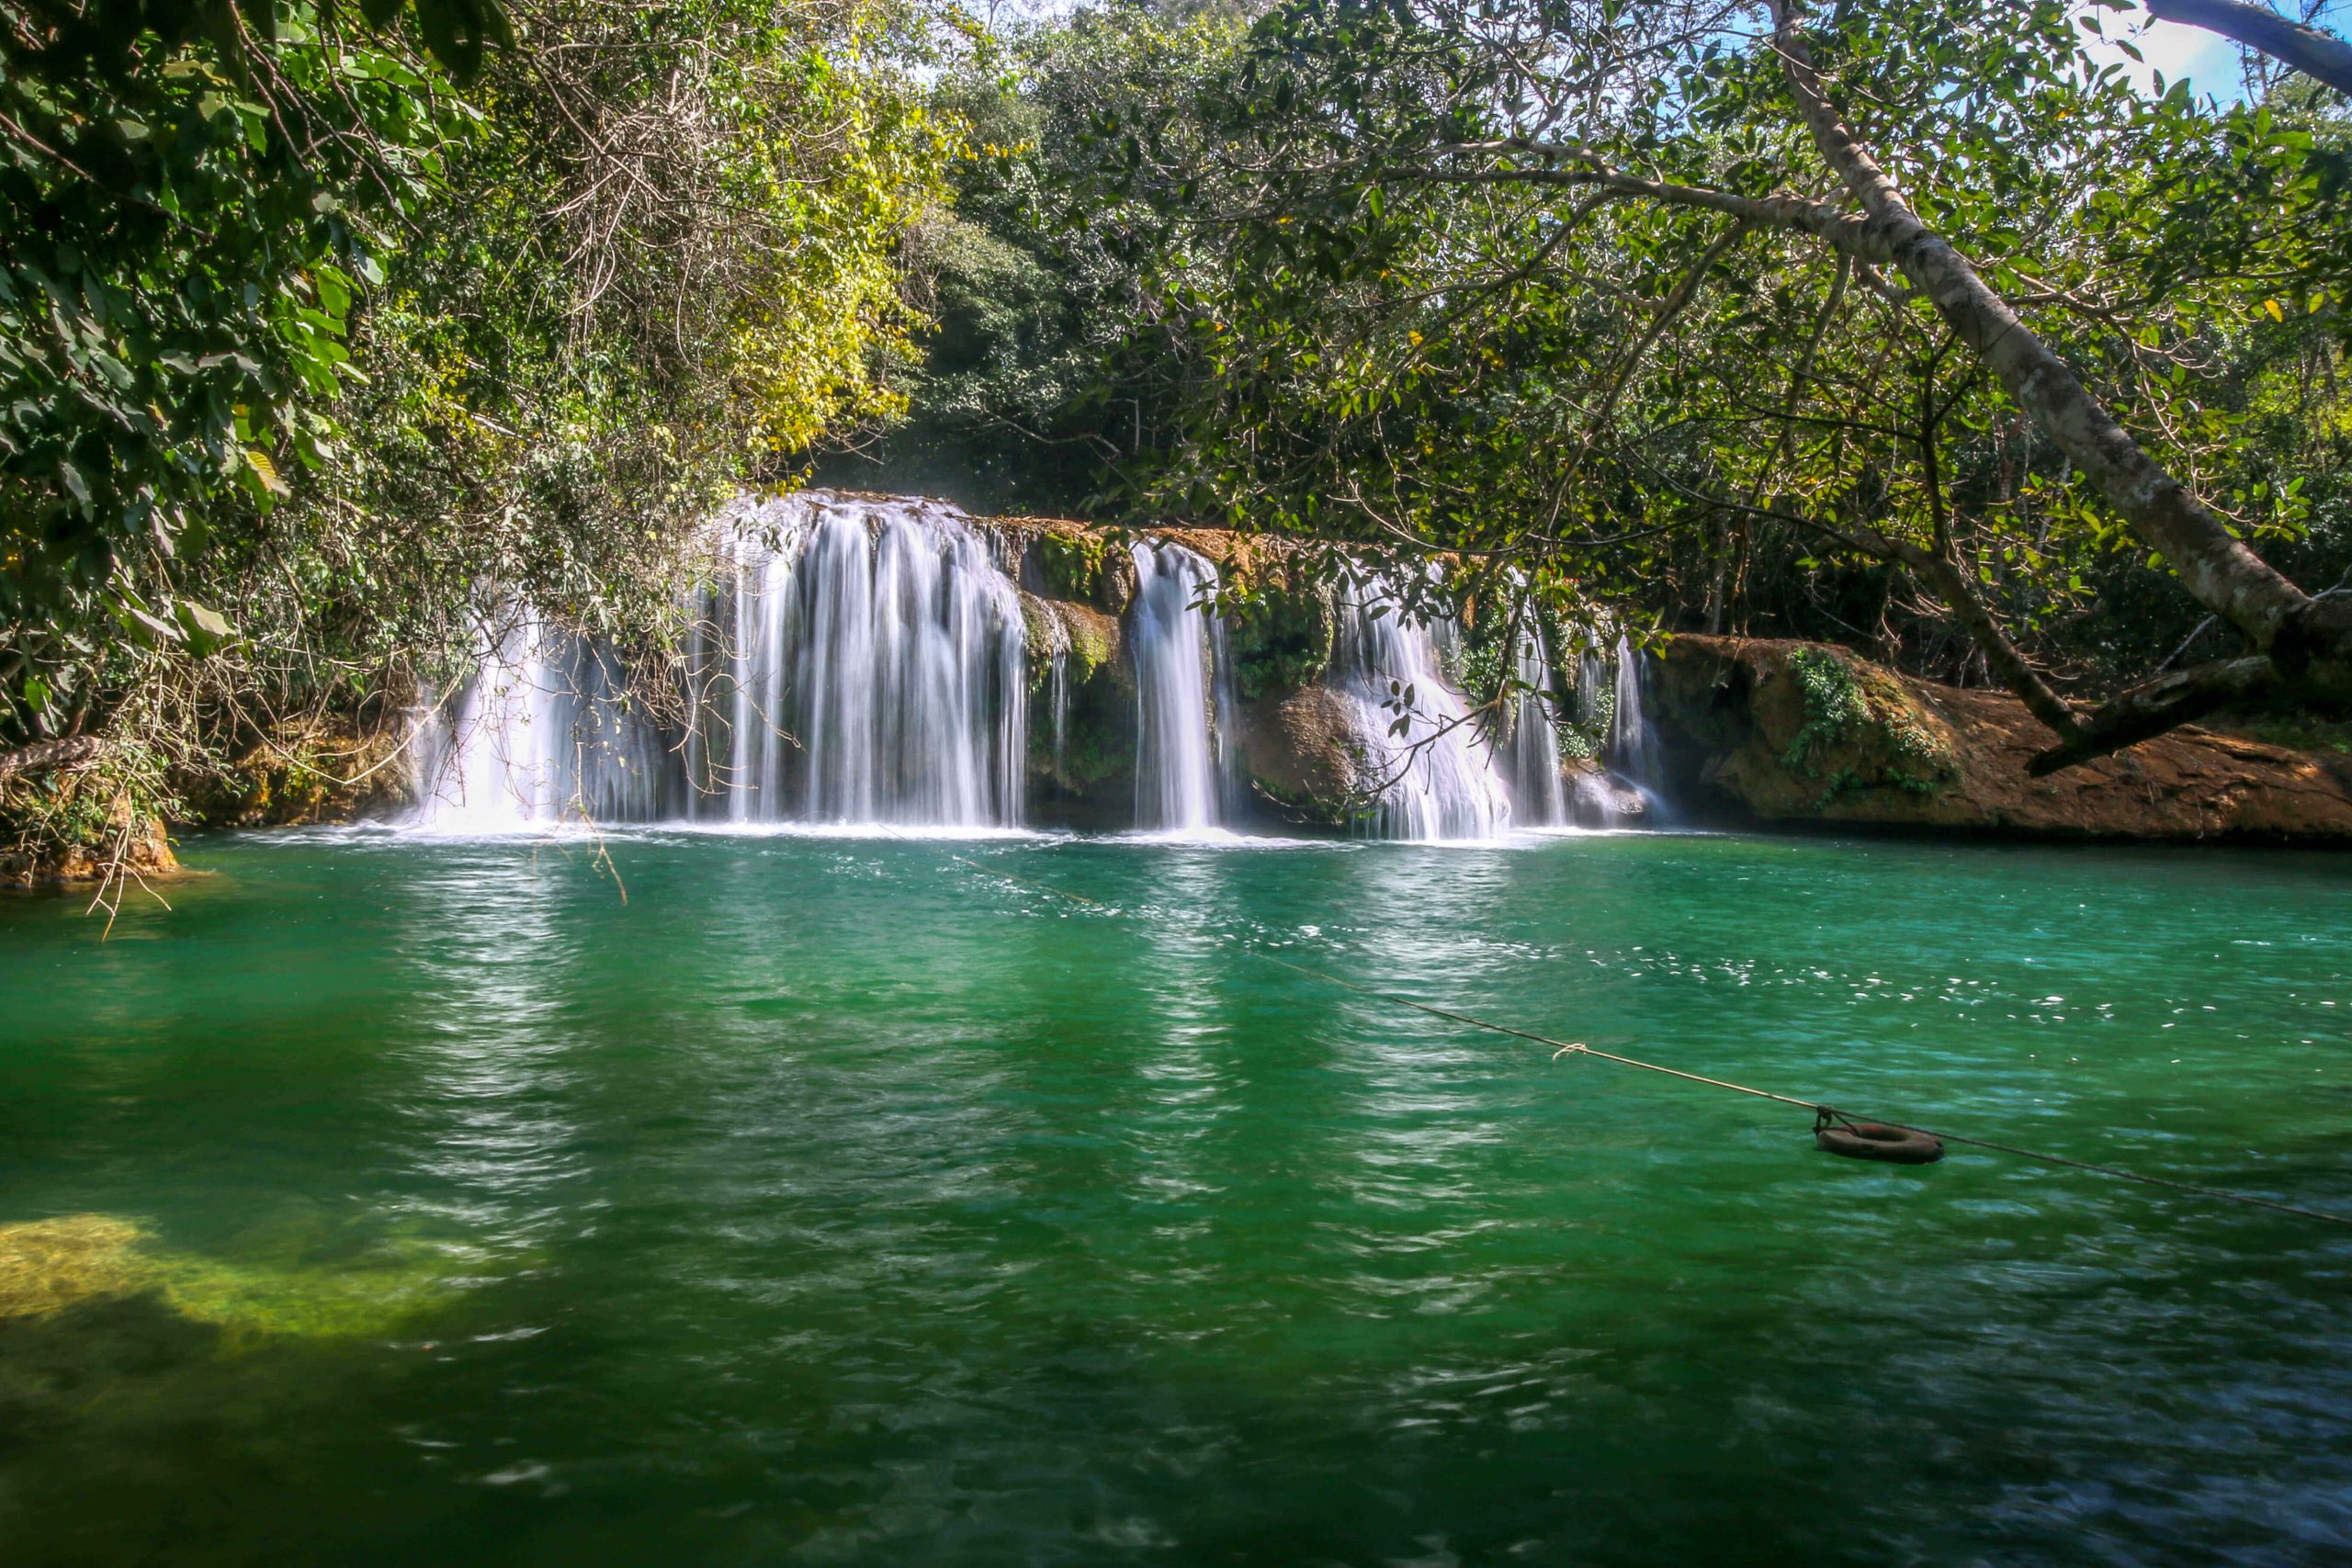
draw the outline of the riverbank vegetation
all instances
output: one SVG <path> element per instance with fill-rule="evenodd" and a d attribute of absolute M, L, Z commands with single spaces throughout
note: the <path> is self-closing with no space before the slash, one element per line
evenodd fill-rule
<path fill-rule="evenodd" d="M 662 701 L 695 527 L 730 490 L 804 479 L 945 494 L 980 509 L 1197 521 L 1351 542 L 1497 646 L 1520 626 L 1724 631 L 1836 640 L 1912 672 L 2017 692 L 2050 733 L 2039 767 L 2064 767 L 2221 709 L 2294 722 L 2352 701 L 2352 392 L 2347 387 L 2352 51 L 2235 0 L 2165 0 L 2158 11 L 2247 45 L 2244 88 L 2132 70 L 2139 17 L 2104 0 L 1904 0 L 1815 11 L 1791 4 L 1106 5 L 994 28 L 919 0 L 0 0 L 0 818 L 20 847 L 119 832 L 331 715 L 364 730 L 451 689 L 502 614 L 521 602 L 628 649 Z M 398 767 L 384 746 L 305 751 L 298 773 Z"/>
<path fill-rule="evenodd" d="M 897 247 L 914 218 L 938 202 L 961 135 L 920 83 L 947 35 L 866 3 L 774 7 L 731 0 L 612 6 L 558 0 L 346 9 L 220 3 L 184 33 L 98 6 L 6 6 L 0 307 L 0 783 L 16 835 L 35 844 L 174 809 L 175 796 L 303 716 L 329 709 L 371 721 L 446 686 L 501 608 L 524 600 L 642 643 L 665 634 L 678 541 L 737 485 L 786 480 L 820 434 L 899 410 L 888 369 L 914 351 Z"/>

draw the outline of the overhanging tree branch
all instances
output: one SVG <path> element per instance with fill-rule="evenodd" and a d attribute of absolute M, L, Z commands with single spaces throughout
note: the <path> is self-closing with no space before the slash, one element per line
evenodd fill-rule
<path fill-rule="evenodd" d="M 2154 19 L 2177 22 L 2212 31 L 2276 60 L 2347 95 L 2352 95 L 2352 43 L 2279 16 L 2267 6 L 2244 0 L 2147 0 L 2147 9 Z"/>
<path fill-rule="evenodd" d="M 2273 660 L 2259 654 L 2244 656 L 2170 674 L 2120 693 L 2080 722 L 2073 737 L 2037 755 L 2029 765 L 2031 774 L 2042 776 L 2150 739 L 2222 708 L 2261 704 L 2276 694 L 2283 681 Z"/>
<path fill-rule="evenodd" d="M 2070 745 L 2084 738 L 2085 725 L 2075 708 L 2046 682 L 2007 637 L 1958 562 L 1941 551 L 1932 551 L 1863 525 L 1844 530 L 1867 552 L 1911 570 L 1949 606 L 1984 654 L 1990 672 L 2021 700 L 2034 717 Z"/>
<path fill-rule="evenodd" d="M 1776 28 L 1771 40 L 1815 146 L 1867 212 L 1888 233 L 1895 265 L 2144 543 L 2164 556 L 2194 597 L 2244 632 L 2257 649 L 2267 650 L 2289 618 L 2310 604 L 2308 596 L 2232 535 L 2226 525 L 2151 457 L 2085 389 L 2079 379 L 1940 234 L 1929 230 L 1843 121 L 1818 77 L 1793 0 L 1769 0 Z"/>
<path fill-rule="evenodd" d="M 1788 194 L 1761 197 L 1645 178 L 1611 166 L 1591 151 L 1568 144 L 1540 144 L 1522 151 L 1557 162 L 1466 168 L 1438 166 L 1396 166 L 1383 172 L 1387 178 L 1443 184 L 1483 185 L 1541 185 L 1600 188 L 1617 196 L 1718 212 L 1753 225 L 1809 232 L 1863 262 L 1891 264 L 1894 254 L 1883 226 L 1865 215 L 1853 214 L 1816 200 Z M 1493 152 L 1487 144 L 1453 144 L 1438 150 L 1442 152 Z"/>
<path fill-rule="evenodd" d="M 106 742 L 94 736 L 79 735 L 62 739 L 38 741 L 9 750 L 0 750 L 0 784 L 18 776 L 85 766 L 98 759 L 107 749 Z"/>

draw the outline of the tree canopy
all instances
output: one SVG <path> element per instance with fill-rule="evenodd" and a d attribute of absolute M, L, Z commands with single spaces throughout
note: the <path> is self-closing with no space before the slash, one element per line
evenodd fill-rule
<path fill-rule="evenodd" d="M 1978 663 L 2020 693 L 2054 732 L 2050 764 L 2098 753 L 2228 702 L 2341 701 L 2352 606 L 2289 575 L 2311 552 L 2340 557 L 2346 123 L 2335 93 L 2293 77 L 2258 102 L 2223 106 L 2169 83 L 2148 94 L 2093 51 L 2117 7 L 1939 0 L 1802 10 L 1792 5 L 1308 4 L 1271 12 L 1194 101 L 1101 121 L 1104 189 L 1158 212 L 1154 274 L 1170 304 L 1168 350 L 1191 365 L 1183 427 L 1152 488 L 1156 504 L 1443 556 L 1464 595 L 1528 596 L 1717 627 L 1808 592 L 1849 598 L 1853 562 L 1893 563 L 1938 599 Z M 2020 638 L 2090 618 L 2153 567 L 2243 642 L 2243 650 L 2127 690 L 2087 713 L 2055 690 Z M 2098 677 L 2128 678 L 2143 650 L 2117 648 Z"/>

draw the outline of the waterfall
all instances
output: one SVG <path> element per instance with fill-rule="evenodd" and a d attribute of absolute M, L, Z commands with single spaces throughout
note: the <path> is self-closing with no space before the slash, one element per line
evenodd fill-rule
<path fill-rule="evenodd" d="M 573 821 L 622 822 L 693 817 L 742 823 L 796 822 L 963 828 L 1010 827 L 1021 821 L 1025 756 L 1024 645 L 1018 594 L 982 536 L 958 514 L 912 502 L 836 499 L 817 494 L 735 508 L 718 522 L 712 546 L 712 587 L 695 597 L 676 719 L 665 733 L 635 712 L 612 652 L 551 630 L 527 611 L 510 610 L 504 634 L 488 640 L 453 724 L 427 744 L 435 757 L 417 815 L 424 826 L 463 830 L 503 830 Z"/>
<path fill-rule="evenodd" d="M 453 832 L 494 832 L 581 821 L 644 819 L 659 815 L 673 799 L 663 738 L 628 701 L 627 679 L 607 652 L 548 626 L 528 609 L 510 601 L 501 605 L 482 630 L 477 673 L 466 686 L 446 728 L 428 731 L 417 750 L 418 818 L 424 825 Z"/>
<path fill-rule="evenodd" d="M 1646 795 L 1654 798 L 1659 777 L 1656 732 L 1645 716 L 1643 698 L 1642 653 L 1623 635 L 1617 643 L 1611 760 L 1614 768 Z"/>
<path fill-rule="evenodd" d="M 445 830 L 495 831 L 667 820 L 989 829 L 1023 822 L 1031 725 L 1049 726 L 1053 776 L 1066 784 L 1074 703 L 1084 719 L 1101 696 L 1074 690 L 1072 630 L 1055 614 L 1035 630 L 1040 690 L 1032 694 L 1030 629 L 1012 575 L 1020 532 L 986 525 L 937 503 L 817 492 L 731 506 L 711 524 L 671 672 L 649 682 L 624 649 L 566 631 L 509 597 L 489 619 L 471 675 L 444 716 L 421 719 L 418 823 Z M 1407 619 L 1390 585 L 1376 581 L 1342 611 L 1325 686 L 1351 715 L 1340 761 L 1377 801 L 1365 825 L 1382 837 L 1472 840 L 1571 820 L 1551 710 L 1553 650 L 1531 635 L 1513 656 L 1522 692 L 1498 734 L 1485 734 L 1444 674 L 1459 637 L 1451 619 Z M 1136 579 L 1123 640 L 1135 688 L 1135 823 L 1148 831 L 1207 836 L 1248 817 L 1250 779 L 1242 761 L 1243 714 L 1210 559 L 1173 541 L 1140 541 L 1127 547 Z M 1650 773 L 1636 664 L 1621 644 L 1613 757 L 1638 779 Z"/>
<path fill-rule="evenodd" d="M 1050 741 L 1050 770 L 1048 776 L 1057 788 L 1067 788 L 1067 754 L 1070 698 L 1069 668 L 1073 639 L 1068 625 L 1050 603 L 1037 601 L 1035 627 L 1044 633 L 1047 657 L 1046 694 Z"/>
<path fill-rule="evenodd" d="M 1530 634 L 1519 644 L 1514 661 L 1514 677 L 1521 689 L 1510 704 L 1508 732 L 1500 748 L 1499 761 L 1510 786 L 1515 824 L 1528 828 L 1562 826 L 1572 819 L 1562 774 L 1558 739 L 1548 696 L 1554 686 L 1552 667 L 1541 635 Z"/>
<path fill-rule="evenodd" d="M 1069 704 L 1069 651 L 1065 638 L 1063 644 L 1054 649 L 1049 668 L 1049 701 L 1051 719 L 1052 775 L 1057 782 L 1067 779 L 1067 736 Z"/>
<path fill-rule="evenodd" d="M 1244 725 L 1226 621 L 1220 615 L 1207 616 L 1212 676 L 1211 731 L 1221 819 L 1231 822 L 1244 819 L 1250 812 L 1250 791 L 1241 745 Z"/>
<path fill-rule="evenodd" d="M 1589 734 L 1596 734 L 1600 748 L 1597 759 L 1607 772 L 1581 772 L 1575 777 L 1571 810 L 1574 819 L 1590 827 L 1621 827 L 1630 824 L 1657 825 L 1663 814 L 1657 787 L 1661 772 L 1656 731 L 1646 716 L 1644 691 L 1644 655 L 1626 636 L 1619 637 L 1611 661 L 1588 648 L 1580 654 L 1576 696 L 1577 722 Z"/>
<path fill-rule="evenodd" d="M 1129 632 L 1137 695 L 1136 826 L 1147 830 L 1199 834 L 1219 821 L 1219 786 L 1211 686 L 1212 617 L 1198 603 L 1216 585 L 1215 569 L 1204 558 L 1180 546 L 1137 542 L 1129 547 L 1138 578 Z"/>
<path fill-rule="evenodd" d="M 739 520 L 724 546 L 734 568 L 707 605 L 707 620 L 732 630 L 725 736 L 710 739 L 715 788 L 729 821 L 1008 828 L 1021 820 L 1025 732 L 1023 629 L 1017 592 L 981 536 L 957 515 L 912 502 L 796 497 L 755 509 Z M 707 726 L 718 716 L 706 705 L 697 721 Z"/>
<path fill-rule="evenodd" d="M 1370 825 L 1378 836 L 1422 841 L 1495 838 L 1510 824 L 1511 806 L 1487 742 L 1468 719 L 1467 705 L 1439 675 L 1441 640 L 1453 636 L 1450 624 L 1408 623 L 1392 591 L 1375 580 L 1364 592 L 1342 603 L 1330 685 L 1360 712 L 1359 730 L 1377 798 Z M 1407 699 L 1402 715 L 1392 704 Z M 1405 728 L 1392 733 L 1401 716 Z"/>

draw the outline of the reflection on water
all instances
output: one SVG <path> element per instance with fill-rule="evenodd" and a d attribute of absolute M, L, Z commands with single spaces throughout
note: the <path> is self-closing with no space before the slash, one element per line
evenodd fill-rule
<path fill-rule="evenodd" d="M 0 1234 L 95 1215 L 108 1283 L 0 1316 L 0 1530 L 19 1562 L 462 1562 L 1623 1561 L 1663 1555 L 2091 1562 L 2326 1558 L 2352 1547 L 2352 1307 L 2338 1286 L 2352 1249 L 2312 1226 L 1975 1154 L 1916 1172 L 1815 1156 L 1803 1118 L 1411 1015 L 1250 957 L 1263 950 L 1425 1000 L 1771 1087 L 2221 1185 L 2352 1209 L 2352 884 L 2329 862 L 1589 836 L 1516 849 L 1169 845 L 1043 837 L 934 845 L 889 839 L 645 832 L 609 840 L 628 895 L 585 840 L 415 842 L 384 835 L 253 839 L 193 849 L 214 870 L 171 917 L 130 913 L 107 944 L 54 903 L 0 906 Z M 415 1290 L 399 1313 L 332 1333 L 298 1326 L 396 1258 Z M 232 1334 L 227 1317 L 265 1299 L 277 1316 Z"/>
<path fill-rule="evenodd" d="M 552 884 L 571 869 L 556 855 L 453 849 L 423 861 L 401 880 L 390 932 L 398 964 L 414 986 L 403 1011 L 402 1089 L 394 1103 L 402 1122 L 392 1148 L 414 1171 L 413 1206 L 513 1244 L 529 1244 L 560 1217 L 566 1190 L 584 1185 L 591 1173 L 582 1130 L 566 1109 L 577 1100 L 587 1043 L 568 1025 L 568 993 L 582 956 L 569 932 Z"/>

